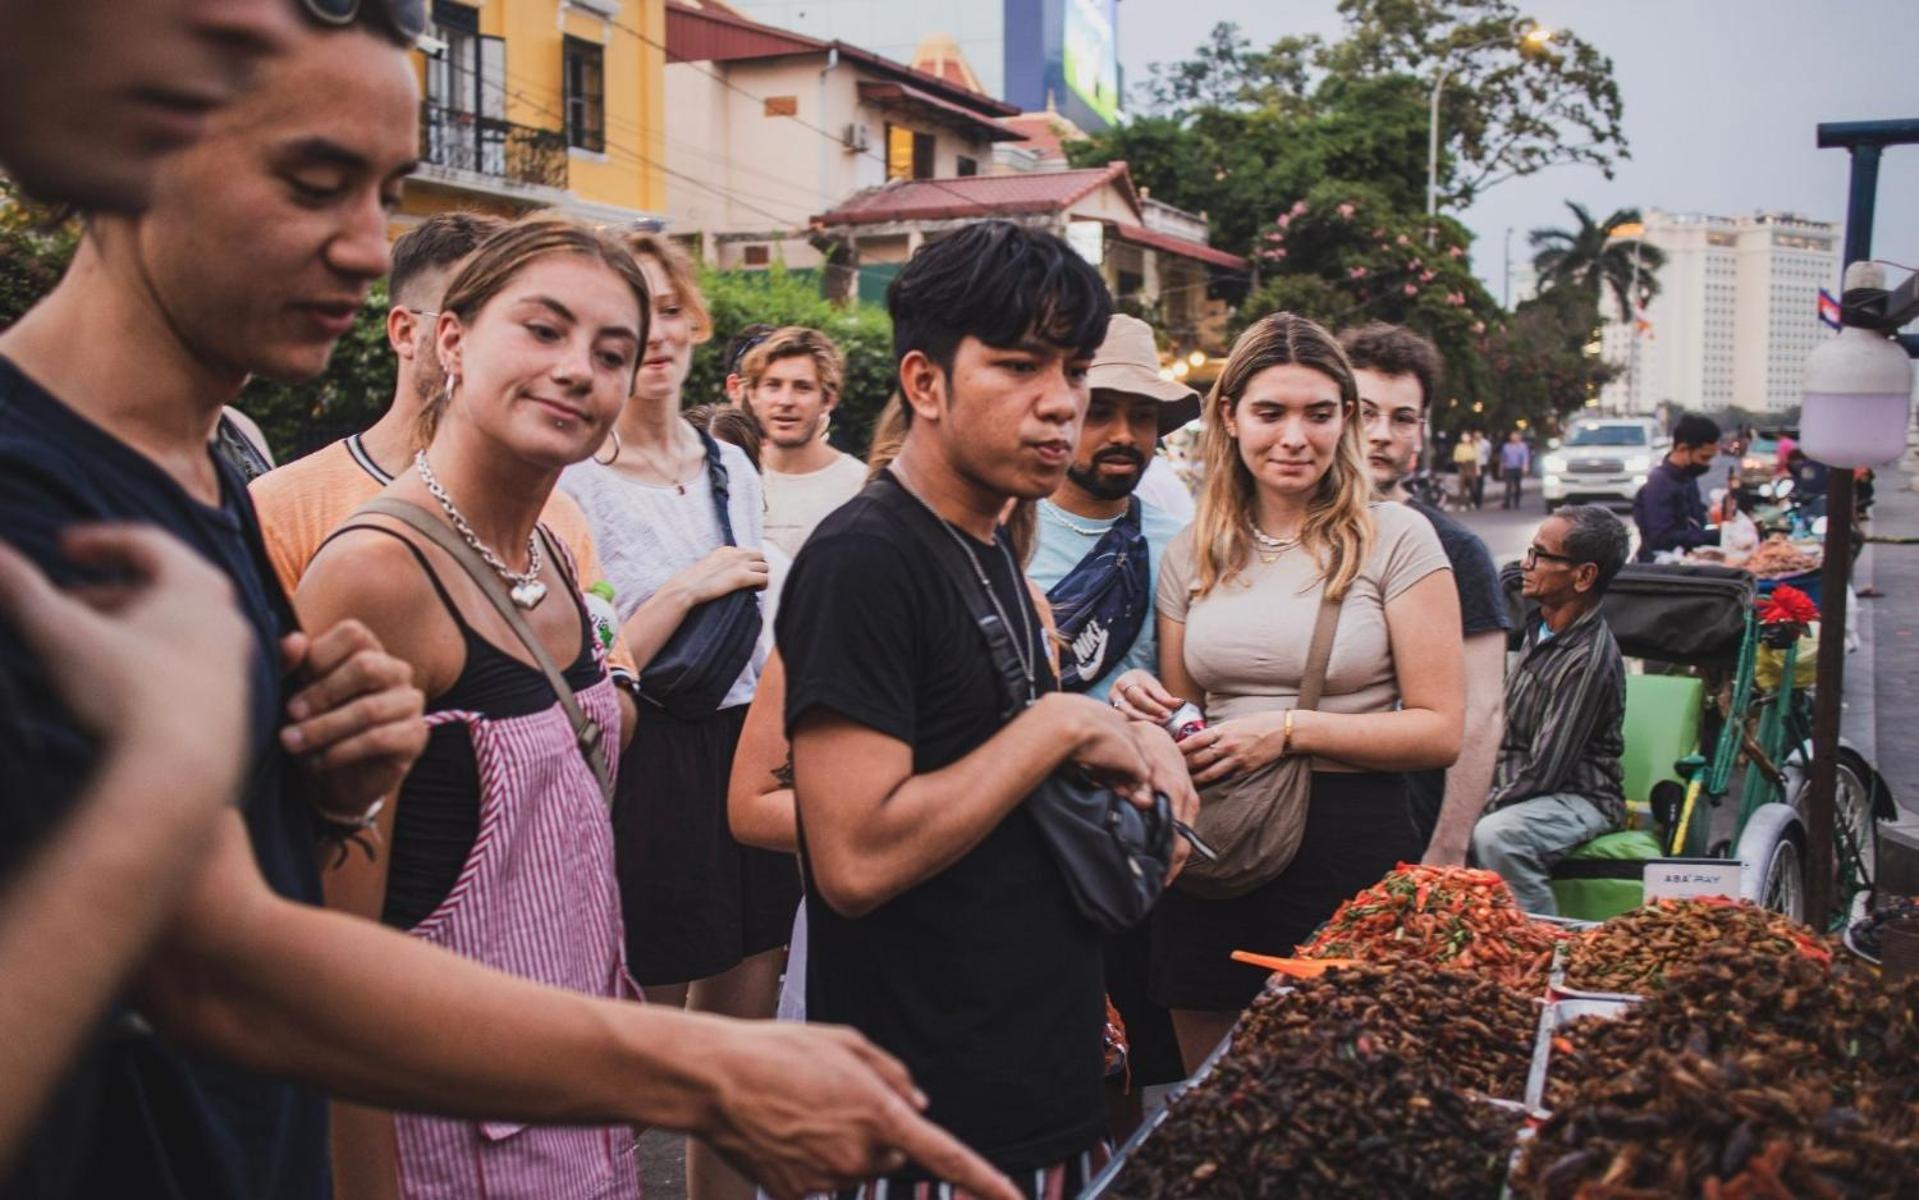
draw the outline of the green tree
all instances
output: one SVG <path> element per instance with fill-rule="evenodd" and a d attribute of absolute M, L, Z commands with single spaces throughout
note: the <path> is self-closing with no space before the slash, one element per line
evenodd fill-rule
<path fill-rule="evenodd" d="M 1479 368 L 1465 396 L 1466 402 L 1444 414 L 1446 423 L 1455 428 L 1472 421 L 1494 430 L 1512 429 L 1522 419 L 1538 430 L 1556 430 L 1567 416 L 1580 410 L 1617 371 L 1602 359 L 1585 351 L 1595 319 L 1591 304 L 1578 292 L 1561 288 L 1520 304 L 1509 319 L 1488 330 L 1477 357 Z M 1480 413 L 1471 413 L 1472 402 L 1481 405 Z"/>
<path fill-rule="evenodd" d="M 1572 230 L 1541 227 L 1530 232 L 1529 242 L 1536 252 L 1532 261 L 1544 288 L 1574 288 L 1590 299 L 1597 320 L 1600 300 L 1609 290 L 1623 320 L 1633 312 L 1635 303 L 1642 305 L 1658 293 L 1657 271 L 1666 262 L 1663 251 L 1635 236 L 1642 219 L 1638 208 L 1617 209 L 1602 222 L 1595 222 L 1587 208 L 1576 202 L 1566 202 L 1576 221 Z"/>
<path fill-rule="evenodd" d="M 1443 220 L 1431 245 L 1426 243 L 1424 216 L 1393 204 L 1388 190 L 1330 181 L 1317 186 L 1274 219 L 1262 235 L 1256 257 L 1271 269 L 1266 284 L 1243 306 L 1241 324 L 1281 308 L 1299 312 L 1336 329 L 1376 320 L 1406 325 L 1435 340 L 1450 362 L 1466 362 L 1491 322 L 1499 320 L 1498 306 L 1470 271 L 1465 232 L 1455 221 Z"/>
<path fill-rule="evenodd" d="M 839 405 L 833 418 L 833 442 L 852 453 L 864 453 L 873 420 L 892 393 L 895 380 L 890 319 L 882 307 L 865 302 L 843 307 L 822 297 L 816 274 L 777 265 L 765 270 L 730 272 L 703 270 L 700 284 L 713 318 L 714 336 L 697 349 L 683 396 L 688 406 L 724 400 L 725 346 L 739 330 L 750 324 L 801 325 L 818 329 L 834 339 L 846 356 L 846 371 Z"/>
<path fill-rule="evenodd" d="M 0 330 L 10 326 L 54 287 L 66 270 L 77 247 L 81 224 L 60 211 L 29 200 L 5 174 L 0 172 Z"/>

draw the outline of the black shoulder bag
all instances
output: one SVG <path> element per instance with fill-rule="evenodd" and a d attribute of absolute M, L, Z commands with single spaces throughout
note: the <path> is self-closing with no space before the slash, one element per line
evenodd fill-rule
<path fill-rule="evenodd" d="M 760 638 L 763 620 L 757 591 L 743 588 L 701 603 L 690 611 L 658 654 L 640 669 L 638 695 L 680 720 L 698 720 L 715 713 L 750 659 Z M 711 490 L 724 545 L 736 545 L 729 510 L 729 477 L 715 440 L 701 429 Z"/>
<path fill-rule="evenodd" d="M 1173 854 L 1173 820 L 1169 798 L 1159 793 L 1151 810 L 1143 810 L 1110 789 L 1095 784 L 1069 763 L 1044 781 L 1024 802 L 1061 871 L 1079 911 L 1103 932 L 1119 932 L 1139 924 L 1160 896 Z M 888 471 L 866 489 L 869 497 L 886 500 L 883 489 L 897 487 L 915 500 L 905 520 L 933 562 L 952 583 L 985 642 L 1002 695 L 1001 721 L 1010 722 L 1055 684 L 1049 673 L 1043 674 L 1022 655 L 1005 614 L 972 546 Z M 998 544 L 1016 580 L 1022 578 L 1002 537 Z"/>

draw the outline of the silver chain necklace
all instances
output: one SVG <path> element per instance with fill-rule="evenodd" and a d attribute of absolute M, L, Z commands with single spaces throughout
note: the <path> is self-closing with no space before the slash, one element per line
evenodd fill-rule
<path fill-rule="evenodd" d="M 422 483 L 439 504 L 449 522 L 463 539 L 509 587 L 510 598 L 517 607 L 528 610 L 536 608 L 544 599 L 549 589 L 537 579 L 544 566 L 537 528 L 530 536 L 528 544 L 529 568 L 524 574 L 511 571 L 497 554 L 480 540 L 454 504 L 431 470 L 426 454 L 423 450 L 415 453 L 414 465 Z"/>
<path fill-rule="evenodd" d="M 985 594 L 1004 627 L 1010 631 L 1013 626 L 997 592 L 992 586 L 969 537 L 962 534 L 909 485 L 897 472 L 893 472 L 894 479 L 904 491 L 923 507 L 965 553 Z M 1021 617 L 1021 637 L 1014 649 L 1027 685 L 1027 702 L 1030 706 L 1037 697 L 1037 670 L 1033 648 L 1033 635 L 1029 605 L 1023 603 L 1019 605 Z M 1005 543 L 996 537 L 996 544 L 1004 556 L 1016 584 L 1023 576 Z"/>
<path fill-rule="evenodd" d="M 1090 538 L 1097 538 L 1105 536 L 1109 529 L 1096 529 L 1084 527 L 1066 519 L 1057 505 L 1050 501 L 1042 501 L 1040 508 L 1041 513 L 1055 523 L 1079 535 Z"/>

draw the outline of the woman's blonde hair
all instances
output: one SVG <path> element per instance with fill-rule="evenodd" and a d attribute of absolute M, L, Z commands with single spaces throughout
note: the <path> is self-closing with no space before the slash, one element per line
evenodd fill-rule
<path fill-rule="evenodd" d="M 1257 483 L 1242 459 L 1237 439 L 1228 432 L 1226 418 L 1255 376 L 1276 365 L 1299 365 L 1322 373 L 1338 385 L 1343 425 L 1332 461 L 1310 499 L 1300 536 L 1302 547 L 1317 560 L 1328 598 L 1342 600 L 1371 552 L 1376 534 L 1369 507 L 1374 489 L 1367 472 L 1356 385 L 1348 359 L 1328 330 L 1307 319 L 1284 311 L 1263 318 L 1241 333 L 1208 397 L 1203 416 L 1201 455 L 1204 473 L 1195 522 L 1196 595 L 1203 596 L 1246 569 L 1251 549 Z"/>
<path fill-rule="evenodd" d="M 697 270 L 684 249 L 676 242 L 662 234 L 650 231 L 625 234 L 624 240 L 628 249 L 636 259 L 650 258 L 657 262 L 673 292 L 686 309 L 692 324 L 694 345 L 704 343 L 713 336 L 713 323 L 709 308 L 699 287 Z"/>

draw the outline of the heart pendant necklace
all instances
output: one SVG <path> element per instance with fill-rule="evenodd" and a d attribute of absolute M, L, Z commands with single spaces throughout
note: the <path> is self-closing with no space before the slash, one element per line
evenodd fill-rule
<path fill-rule="evenodd" d="M 439 504 L 448 521 L 462 538 L 509 587 L 509 596 L 517 607 L 527 610 L 535 609 L 547 595 L 548 587 L 537 579 L 543 568 L 543 559 L 537 530 L 528 537 L 529 569 L 523 573 L 512 572 L 500 557 L 479 539 L 432 472 L 424 450 L 415 453 L 414 465 L 422 483 Z"/>

